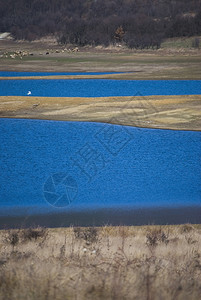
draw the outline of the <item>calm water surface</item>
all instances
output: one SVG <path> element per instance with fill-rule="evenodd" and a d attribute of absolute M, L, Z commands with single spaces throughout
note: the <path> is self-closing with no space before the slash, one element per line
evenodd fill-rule
<path fill-rule="evenodd" d="M 143 207 L 170 207 L 201 206 L 201 132 L 144 129 L 95 123 L 67 122 L 32 120 L 0 119 L 0 163 L 1 167 L 0 178 L 0 215 L 11 215 L 16 213 L 15 208 L 26 208 L 29 214 L 40 212 L 60 212 L 96 208 L 118 208 L 125 207 L 129 209 Z"/>
<path fill-rule="evenodd" d="M 0 96 L 26 96 L 29 90 L 31 92 L 31 96 L 64 97 L 98 97 L 121 96 L 137 96 L 144 95 L 142 96 L 157 95 L 180 95 L 201 94 L 201 80 L 127 80 L 119 80 L 97 79 L 80 79 L 66 80 L 62 79 L 50 80 L 46 79 L 32 80 L 29 79 L 25 80 L 0 80 Z"/>

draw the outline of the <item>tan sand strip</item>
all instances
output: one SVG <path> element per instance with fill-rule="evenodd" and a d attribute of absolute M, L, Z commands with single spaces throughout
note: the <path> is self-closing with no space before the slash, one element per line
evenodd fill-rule
<path fill-rule="evenodd" d="M 0 96 L 0 117 L 58 120 L 75 121 L 86 121 L 110 123 L 123 125 L 143 127 L 171 129 L 184 130 L 192 130 L 201 131 L 201 95 L 188 95 L 184 96 L 149 96 L 143 97 L 139 96 L 135 97 L 111 97 L 89 98 L 55 97 Z"/>
<path fill-rule="evenodd" d="M 135 73 L 133 72 L 131 73 L 123 73 L 111 74 L 93 75 L 54 75 L 36 76 L 25 76 L 7 77 L 0 77 L 0 80 L 25 80 L 32 79 L 30 80 L 36 79 L 34 80 L 43 79 L 113 79 L 120 79 L 125 76 L 132 75 Z"/>

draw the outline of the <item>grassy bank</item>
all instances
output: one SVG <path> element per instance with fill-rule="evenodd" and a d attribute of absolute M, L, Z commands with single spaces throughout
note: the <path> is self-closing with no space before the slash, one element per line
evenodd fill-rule
<path fill-rule="evenodd" d="M 182 225 L 180 226 L 153 226 L 131 227 L 113 227 L 107 226 L 100 228 L 68 228 L 48 229 L 38 228 L 34 229 L 8 230 L 0 230 L 0 299 L 91 299 L 195 299 L 199 299 L 201 292 L 201 255 L 200 251 L 201 243 L 201 225 Z"/>
<path fill-rule="evenodd" d="M 131 72 L 128 74 L 122 74 L 118 76 L 112 75 L 108 78 L 123 79 L 201 79 L 201 53 L 200 49 L 176 48 L 172 47 L 173 42 L 169 41 L 159 50 L 145 50 L 141 51 L 131 50 L 124 48 L 113 47 L 103 48 L 105 47 L 94 48 L 90 47 L 80 48 L 79 52 L 63 51 L 64 47 L 49 43 L 31 42 L 0 41 L 0 70 L 21 71 L 31 71 L 70 72 Z M 21 57 L 17 56 L 14 59 L 9 56 L 17 51 L 23 51 L 32 54 Z M 166 47 L 169 42 L 170 47 Z"/>

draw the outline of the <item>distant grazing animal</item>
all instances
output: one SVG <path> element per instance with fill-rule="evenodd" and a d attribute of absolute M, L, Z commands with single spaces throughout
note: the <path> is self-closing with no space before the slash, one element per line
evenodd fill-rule
<path fill-rule="evenodd" d="M 35 104 L 33 104 L 32 107 L 35 108 L 41 104 L 39 103 Z"/>

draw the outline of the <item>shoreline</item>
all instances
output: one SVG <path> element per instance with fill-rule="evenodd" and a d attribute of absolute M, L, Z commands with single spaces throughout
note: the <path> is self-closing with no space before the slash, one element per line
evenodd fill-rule
<path fill-rule="evenodd" d="M 176 80 L 187 79 L 201 79 L 201 53 L 200 49 L 196 50 L 187 48 L 183 49 L 162 48 L 158 50 L 132 50 L 112 47 L 107 49 L 103 48 L 101 49 L 89 47 L 80 48 L 77 53 L 62 51 L 64 47 L 60 45 L 47 43 L 18 41 L 6 41 L 0 40 L 0 47 L 0 70 L 13 71 L 19 71 L 42 72 L 103 72 L 124 72 L 128 75 L 121 74 L 119 79 L 138 79 L 142 80 L 149 79 L 172 79 Z M 28 53 L 21 60 L 18 56 L 13 59 L 9 56 L 16 53 L 20 50 Z M 49 53 L 46 56 L 47 48 Z"/>
<path fill-rule="evenodd" d="M 115 123 L 111 123 L 94 121 L 76 121 L 57 119 L 42 119 L 31 117 L 16 117 L 10 116 L 4 117 L 0 116 L 0 120 L 3 119 L 11 119 L 20 120 L 45 121 L 52 121 L 63 122 L 80 123 L 98 123 L 107 125 L 108 124 L 120 126 L 133 127 L 140 130 L 141 129 L 152 129 L 163 130 L 180 131 L 184 131 L 189 132 L 187 131 L 194 132 L 201 132 L 201 129 L 187 129 L 169 128 L 151 127 L 147 127 L 128 125 L 119 124 Z"/>
<path fill-rule="evenodd" d="M 126 80 L 143 81 L 141 80 L 148 81 L 156 81 L 160 80 L 163 81 L 172 80 L 170 79 L 164 78 L 158 79 L 160 78 L 152 78 L 154 79 L 149 78 L 145 78 L 138 76 L 138 78 L 133 78 L 133 74 L 137 73 L 139 71 L 133 71 L 131 72 L 125 72 L 114 74 L 93 75 L 50 75 L 30 76 L 18 76 L 14 77 L 10 76 L 2 76 L 1 75 L 0 80 L 58 80 L 62 79 L 64 80 L 85 79 L 100 79 L 121 80 Z M 201 79 L 189 79 L 187 78 L 183 79 L 177 78 L 172 79 L 175 81 L 197 81 L 201 80 Z"/>
<path fill-rule="evenodd" d="M 187 206 L 185 207 L 165 207 L 126 209 L 121 208 L 119 209 L 112 208 L 104 209 L 95 209 L 91 210 L 67 212 L 43 214 L 12 216 L 1 216 L 0 221 L 0 229 L 18 228 L 35 227 L 39 226 L 51 228 L 66 227 L 76 226 L 83 227 L 95 226 L 100 227 L 107 225 L 114 226 L 131 226 L 154 225 L 176 225 L 189 223 L 194 224 L 201 224 L 201 206 Z"/>

